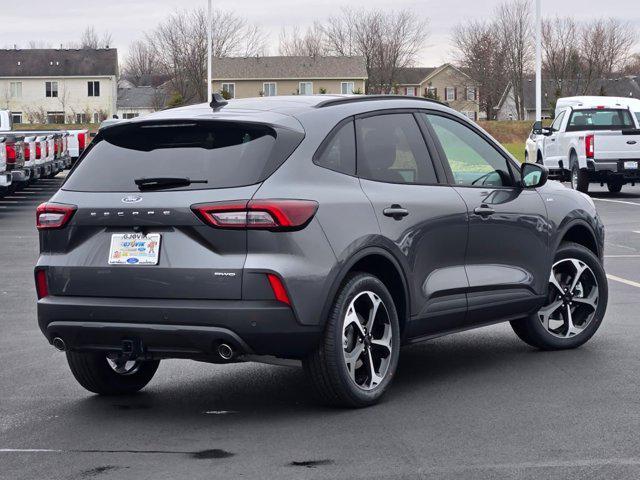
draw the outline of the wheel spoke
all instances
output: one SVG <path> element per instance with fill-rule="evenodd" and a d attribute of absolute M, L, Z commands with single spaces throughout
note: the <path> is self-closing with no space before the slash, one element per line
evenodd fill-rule
<path fill-rule="evenodd" d="M 572 300 L 573 302 L 588 306 L 595 310 L 597 309 L 598 293 L 597 288 L 592 288 L 590 294 L 586 297 L 573 297 Z"/>
<path fill-rule="evenodd" d="M 552 269 L 549 281 L 557 290 L 561 295 L 565 293 L 563 289 L 558 282 L 556 276 L 555 278 L 555 273 L 553 269 Z"/>
<path fill-rule="evenodd" d="M 375 294 L 371 292 L 367 292 L 368 296 L 372 303 L 372 307 L 369 312 L 369 316 L 366 325 L 366 331 L 370 333 L 372 331 L 378 309 L 381 302 L 380 298 L 375 295 Z"/>
<path fill-rule="evenodd" d="M 363 343 L 357 342 L 353 349 L 349 352 L 345 351 L 344 354 L 345 361 L 350 375 L 353 381 L 355 382 L 355 372 L 357 363 L 361 356 L 365 348 Z"/>
<path fill-rule="evenodd" d="M 545 329 L 549 330 L 549 321 L 553 313 L 557 311 L 563 304 L 562 300 L 557 300 L 539 310 L 538 314 L 542 322 Z"/>
<path fill-rule="evenodd" d="M 375 369 L 371 349 L 367 349 L 367 353 L 369 368 L 370 378 L 369 376 L 370 382 L 369 388 L 373 388 L 380 384 L 383 379 L 381 376 L 379 376 Z"/>
<path fill-rule="evenodd" d="M 565 335 L 566 338 L 570 337 L 570 336 L 579 334 L 583 329 L 575 326 L 573 322 L 571 309 L 570 305 L 566 305 L 566 325 L 567 329 Z"/>
<path fill-rule="evenodd" d="M 349 325 L 353 324 L 355 326 L 358 334 L 361 338 L 364 338 L 366 334 L 358 316 L 357 315 L 352 304 L 348 310 L 347 314 L 345 318 L 344 327 L 345 331 Z"/>
<path fill-rule="evenodd" d="M 582 275 L 587 269 L 586 264 L 575 259 L 571 259 L 571 262 L 576 270 L 576 274 L 569 288 L 569 291 L 572 295 Z"/>
<path fill-rule="evenodd" d="M 389 324 L 385 325 L 385 329 L 384 333 L 381 338 L 377 339 L 373 338 L 371 341 L 371 344 L 381 346 L 385 348 L 391 353 L 392 330 Z"/>

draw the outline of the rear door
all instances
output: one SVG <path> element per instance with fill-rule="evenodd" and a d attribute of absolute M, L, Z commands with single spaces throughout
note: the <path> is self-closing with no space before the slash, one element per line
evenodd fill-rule
<path fill-rule="evenodd" d="M 183 121 L 182 122 L 140 123 L 110 127 L 99 134 L 87 153 L 76 166 L 52 202 L 75 205 L 77 209 L 66 229 L 41 231 L 43 261 L 50 267 L 51 292 L 56 295 L 188 299 L 237 299 L 241 297 L 242 271 L 246 256 L 246 231 L 216 228 L 206 224 L 192 210 L 193 205 L 207 203 L 242 204 L 250 199 L 263 181 L 285 160 L 301 140 L 303 134 L 259 124 L 235 122 Z M 139 187 L 134 180 L 148 178 L 186 178 L 195 183 L 159 188 Z"/>
<path fill-rule="evenodd" d="M 465 292 L 468 284 L 464 269 L 464 257 L 467 239 L 466 206 L 455 190 L 444 182 L 444 171 L 441 165 L 435 164 L 425 141 L 426 132 L 419 123 L 415 111 L 387 111 L 368 114 L 356 119 L 357 145 L 357 171 L 363 190 L 372 203 L 387 248 L 391 248 L 403 264 L 411 289 L 411 313 L 413 318 L 406 330 L 407 337 L 422 336 L 455 328 L 464 321 L 466 310 Z"/>
<path fill-rule="evenodd" d="M 558 168 L 561 153 L 560 142 L 560 129 L 566 113 L 563 110 L 554 120 L 551 126 L 552 131 L 550 135 L 543 137 L 542 141 L 544 145 L 544 157 L 545 165 L 551 168 Z"/>
<path fill-rule="evenodd" d="M 546 210 L 543 200 L 537 191 L 521 189 L 517 186 L 515 166 L 488 138 L 471 126 L 452 116 L 435 112 L 424 116 L 438 141 L 438 150 L 445 163 L 451 183 L 466 203 L 469 219 L 469 232 L 465 260 L 465 267 L 469 282 L 467 323 L 471 324 L 486 323 L 526 313 L 537 306 L 546 290 L 550 268 L 549 257 L 549 226 L 546 219 Z"/>

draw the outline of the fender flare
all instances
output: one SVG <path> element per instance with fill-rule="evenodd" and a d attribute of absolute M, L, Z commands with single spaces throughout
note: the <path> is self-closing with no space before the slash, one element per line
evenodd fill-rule
<path fill-rule="evenodd" d="M 411 317 L 411 296 L 406 274 L 401 264 L 389 250 L 380 246 L 365 246 L 353 254 L 342 264 L 329 287 L 321 314 L 321 324 L 324 324 L 337 293 L 344 280 L 355 264 L 359 261 L 369 256 L 375 255 L 379 255 L 384 257 L 392 263 L 401 279 L 403 287 L 406 310 L 406 321 Z"/>
<path fill-rule="evenodd" d="M 576 218 L 570 220 L 565 224 L 560 227 L 557 232 L 556 239 L 553 246 L 552 252 L 554 256 L 567 233 L 568 233 L 570 229 L 576 226 L 580 226 L 585 228 L 590 232 L 591 238 L 593 242 L 596 247 L 596 256 L 601 257 L 600 246 L 598 242 L 597 235 L 595 234 L 593 226 L 584 220 L 582 219 Z"/>

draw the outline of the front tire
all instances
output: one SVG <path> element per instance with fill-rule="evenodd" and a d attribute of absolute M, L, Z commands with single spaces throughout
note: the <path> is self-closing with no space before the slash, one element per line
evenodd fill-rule
<path fill-rule="evenodd" d="M 572 188 L 583 193 L 587 194 L 589 189 L 589 185 L 588 170 L 580 168 L 576 154 L 572 152 L 571 159 L 571 177 L 570 179 Z"/>
<path fill-rule="evenodd" d="M 562 244 L 556 254 L 549 281 L 548 294 L 545 305 L 537 312 L 528 318 L 511 322 L 511 326 L 519 338 L 533 347 L 545 350 L 555 350 L 575 348 L 581 346 L 593 336 L 601 324 L 605 314 L 608 300 L 608 288 L 606 274 L 599 259 L 588 249 L 581 245 L 567 242 Z"/>
<path fill-rule="evenodd" d="M 326 403 L 337 406 L 348 407 L 365 407 L 375 404 L 389 388 L 397 368 L 400 344 L 400 332 L 397 311 L 392 298 L 387 288 L 377 277 L 364 273 L 356 273 L 350 275 L 338 292 L 328 318 L 324 337 L 316 349 L 304 362 L 304 367 L 319 397 Z"/>
<path fill-rule="evenodd" d="M 143 361 L 121 362 L 116 359 L 112 360 L 102 353 L 89 353 L 68 351 L 66 355 L 70 369 L 80 385 L 90 392 L 102 395 L 123 395 L 135 393 L 145 387 L 153 377 L 159 365 L 159 361 Z"/>

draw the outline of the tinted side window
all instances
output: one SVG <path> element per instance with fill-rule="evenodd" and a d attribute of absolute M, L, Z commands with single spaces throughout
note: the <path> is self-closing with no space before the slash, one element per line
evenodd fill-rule
<path fill-rule="evenodd" d="M 372 180 L 391 183 L 433 184 L 438 182 L 430 156 L 420 130 L 415 119 L 411 113 L 405 114 L 388 114 L 369 117 L 358 120 L 356 126 L 358 138 L 358 150 L 357 171 L 359 176 Z"/>
<path fill-rule="evenodd" d="M 471 129 L 459 122 L 439 115 L 425 114 L 431 124 L 444 151 L 453 174 L 455 183 L 459 185 L 476 186 L 511 186 L 513 182 L 507 160 L 487 141 Z"/>
<path fill-rule="evenodd" d="M 355 174 L 356 157 L 355 136 L 354 124 L 353 121 L 348 121 L 340 127 L 336 133 L 332 132 L 330 140 L 323 145 L 314 159 L 314 163 L 320 166 L 343 173 L 351 175 Z"/>

